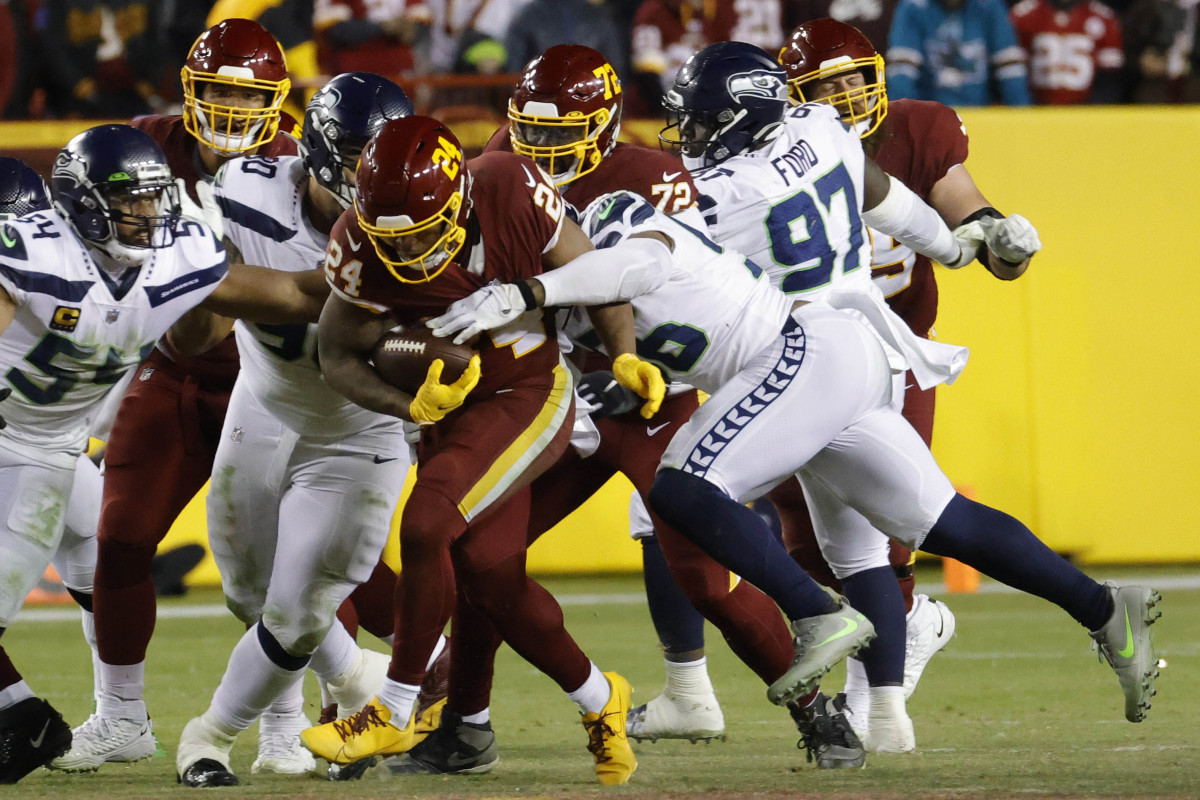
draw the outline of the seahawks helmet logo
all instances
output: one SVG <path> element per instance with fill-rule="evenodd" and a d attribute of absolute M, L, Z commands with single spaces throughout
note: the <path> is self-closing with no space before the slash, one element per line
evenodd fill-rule
<path fill-rule="evenodd" d="M 727 88 L 732 97 L 740 99 L 746 96 L 777 100 L 785 103 L 788 97 L 785 84 L 778 76 L 764 70 L 732 74 L 727 80 Z"/>

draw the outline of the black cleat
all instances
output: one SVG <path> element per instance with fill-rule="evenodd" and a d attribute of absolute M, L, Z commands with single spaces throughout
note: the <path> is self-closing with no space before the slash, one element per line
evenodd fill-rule
<path fill-rule="evenodd" d="M 444 711 L 439 727 L 407 753 L 395 758 L 387 759 L 383 763 L 392 775 L 437 774 L 480 774 L 488 772 L 499 762 L 494 733 L 490 723 L 477 724 L 464 722 L 461 716 L 449 711 Z"/>
<path fill-rule="evenodd" d="M 840 693 L 831 701 L 825 694 L 819 693 L 810 704 L 802 708 L 789 705 L 788 709 L 802 737 L 796 747 L 807 750 L 807 761 L 811 763 L 815 759 L 819 769 L 836 769 L 859 768 L 864 767 L 866 755 L 864 747 L 843 713 L 846 706 L 845 695 Z"/>
<path fill-rule="evenodd" d="M 327 778 L 331 781 L 351 781 L 360 779 L 368 770 L 376 765 L 378 758 L 374 756 L 370 756 L 345 765 L 331 764 L 328 769 Z"/>
<path fill-rule="evenodd" d="M 178 782 L 193 788 L 207 788 L 240 785 L 237 777 L 218 761 L 204 757 L 190 765 L 183 774 L 177 777 Z"/>
<path fill-rule="evenodd" d="M 47 701 L 34 697 L 28 698 L 0 711 L 0 784 L 14 784 L 31 772 L 67 752 L 70 748 L 72 740 L 71 730 L 62 717 Z"/>

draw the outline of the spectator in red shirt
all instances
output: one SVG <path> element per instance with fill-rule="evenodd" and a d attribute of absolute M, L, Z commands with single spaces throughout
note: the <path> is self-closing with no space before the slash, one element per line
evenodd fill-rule
<path fill-rule="evenodd" d="M 1024 0 L 1012 8 L 1010 14 L 1019 42 L 1029 55 L 1029 85 L 1035 104 L 1058 105 L 1089 103 L 1114 103 L 1119 101 L 1124 54 L 1121 27 L 1113 11 L 1096 0 Z"/>
<path fill-rule="evenodd" d="M 325 74 L 339 74 L 345 72 L 366 71 L 391 76 L 413 70 L 414 62 L 411 45 L 416 33 L 416 24 L 407 10 L 408 2 L 403 0 L 315 0 L 313 26 L 318 45 L 318 63 Z"/>

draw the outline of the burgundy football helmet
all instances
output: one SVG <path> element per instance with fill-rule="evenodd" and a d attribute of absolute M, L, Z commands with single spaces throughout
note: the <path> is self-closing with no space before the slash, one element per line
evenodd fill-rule
<path fill-rule="evenodd" d="M 623 99 L 620 81 L 612 65 L 596 50 L 582 45 L 566 44 L 551 47 L 527 65 L 514 91 L 508 107 L 511 145 L 516 153 L 533 158 L 559 188 L 593 171 L 615 146 L 619 132 Z"/>
<path fill-rule="evenodd" d="M 270 33 L 258 23 L 247 19 L 233 18 L 221 22 L 202 33 L 193 45 L 181 73 L 184 92 L 183 117 L 186 129 L 201 142 L 216 151 L 230 155 L 246 153 L 272 140 L 278 129 L 282 105 L 291 87 L 284 55 L 278 43 Z M 208 102 L 203 99 L 205 85 L 256 90 L 265 94 L 265 104 L 260 107 L 246 107 L 220 102 Z"/>
<path fill-rule="evenodd" d="M 844 121 L 854 126 L 861 138 L 865 138 L 879 128 L 886 116 L 888 102 L 886 93 L 884 60 L 866 36 L 855 27 L 831 18 L 821 18 L 803 24 L 794 29 L 777 58 L 787 73 L 789 92 L 796 102 L 822 102 L 835 106 Z M 856 85 L 846 88 L 821 85 L 836 77 L 849 77 Z M 860 81 L 845 73 L 859 73 Z"/>
<path fill-rule="evenodd" d="M 387 122 L 363 150 L 356 173 L 357 193 L 355 208 L 359 225 L 370 240 L 377 254 L 395 278 L 403 283 L 420 283 L 433 280 L 452 260 L 466 240 L 465 217 L 467 176 L 461 145 L 449 128 L 436 119 L 422 116 L 411 116 Z"/>

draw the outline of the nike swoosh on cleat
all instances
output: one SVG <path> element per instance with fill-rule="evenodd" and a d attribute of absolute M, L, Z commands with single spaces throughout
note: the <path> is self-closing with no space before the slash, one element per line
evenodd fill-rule
<path fill-rule="evenodd" d="M 1124 612 L 1125 621 L 1126 643 L 1124 647 L 1117 654 L 1124 658 L 1129 658 L 1135 653 L 1136 647 L 1132 634 L 1128 613 L 1128 607 L 1125 607 Z"/>
<path fill-rule="evenodd" d="M 938 629 L 936 634 L 937 638 L 941 638 L 943 634 L 945 625 L 944 624 L 944 618 L 939 609 L 939 624 Z"/>
<path fill-rule="evenodd" d="M 398 457 L 383 458 L 378 455 L 374 455 L 374 464 L 382 464 L 397 460 Z"/>
<path fill-rule="evenodd" d="M 853 619 L 846 619 L 844 628 L 816 645 L 816 647 L 820 647 L 851 634 L 857 630 L 859 626 L 858 622 Z"/>
<path fill-rule="evenodd" d="M 43 742 L 47 731 L 50 719 L 47 719 L 43 726 L 42 730 L 36 738 L 30 738 L 30 744 L 33 749 L 39 748 Z"/>
<path fill-rule="evenodd" d="M 454 768 L 470 766 L 474 763 L 476 757 L 472 755 L 463 756 L 458 753 L 452 753 L 447 758 L 447 766 Z"/>

